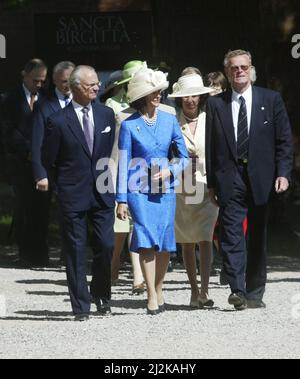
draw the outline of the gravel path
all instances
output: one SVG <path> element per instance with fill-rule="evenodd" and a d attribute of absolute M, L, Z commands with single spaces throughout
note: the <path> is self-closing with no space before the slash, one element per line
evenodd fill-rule
<path fill-rule="evenodd" d="M 93 314 L 89 322 L 81 324 L 72 322 L 64 272 L 58 269 L 36 270 L 19 270 L 8 268 L 0 268 L 0 301 L 5 296 L 7 309 L 6 318 L 0 319 L 0 359 L 13 358 L 87 358 L 126 359 L 139 358 L 156 359 L 245 358 L 300 358 L 300 259 L 275 257 L 270 260 L 268 290 L 265 299 L 268 306 L 267 310 L 248 310 L 244 312 L 236 312 L 226 303 L 230 289 L 218 286 L 218 276 L 211 279 L 211 295 L 216 303 L 216 308 L 209 311 L 198 310 L 193 311 L 188 308 L 190 294 L 185 272 L 179 267 L 172 273 L 168 274 L 165 287 L 165 297 L 168 305 L 166 313 L 155 317 L 145 315 L 145 296 L 138 298 L 130 295 L 131 283 L 128 270 L 122 273 L 120 286 L 114 287 L 113 303 L 113 315 L 105 318 Z"/>

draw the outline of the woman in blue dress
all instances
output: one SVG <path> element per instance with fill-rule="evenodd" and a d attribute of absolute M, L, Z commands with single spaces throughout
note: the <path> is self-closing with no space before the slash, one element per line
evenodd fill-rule
<path fill-rule="evenodd" d="M 176 251 L 175 225 L 176 197 L 175 190 L 176 178 L 188 166 L 188 154 L 179 124 L 175 116 L 160 110 L 161 91 L 166 90 L 169 85 L 165 75 L 161 72 L 148 69 L 141 69 L 131 81 L 128 88 L 128 96 L 132 107 L 138 111 L 122 123 L 119 140 L 120 157 L 117 189 L 118 217 L 123 220 L 127 219 L 128 207 L 133 218 L 134 226 L 131 249 L 140 253 L 141 266 L 147 286 L 148 297 L 147 314 L 155 315 L 165 310 L 162 289 L 165 275 L 169 264 L 170 252 Z M 170 161 L 170 145 L 176 146 L 176 158 Z"/>

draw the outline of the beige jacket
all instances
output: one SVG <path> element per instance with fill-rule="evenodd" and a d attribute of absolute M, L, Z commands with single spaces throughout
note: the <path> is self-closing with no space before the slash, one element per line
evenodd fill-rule
<path fill-rule="evenodd" d="M 177 115 L 178 119 L 190 157 L 195 157 L 197 161 L 197 169 L 194 175 L 197 183 L 203 183 L 203 185 L 207 183 L 206 176 L 205 153 L 205 133 L 206 113 L 202 112 L 199 116 L 198 123 L 195 136 L 193 137 L 188 124 L 186 120 L 182 111 Z"/>

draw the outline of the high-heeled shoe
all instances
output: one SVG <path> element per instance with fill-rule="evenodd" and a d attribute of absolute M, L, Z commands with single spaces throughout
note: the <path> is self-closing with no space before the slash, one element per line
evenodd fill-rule
<path fill-rule="evenodd" d="M 211 308 L 214 306 L 214 301 L 211 299 L 207 297 L 205 298 L 201 298 L 200 295 L 198 299 L 199 301 L 202 306 L 202 307 Z"/>
<path fill-rule="evenodd" d="M 159 305 L 159 312 L 162 313 L 166 312 L 166 309 L 165 304 L 161 304 L 163 305 Z"/>
<path fill-rule="evenodd" d="M 132 291 L 132 295 L 137 296 L 142 295 L 145 291 L 145 284 L 144 282 L 138 285 L 133 286 Z"/>
<path fill-rule="evenodd" d="M 150 310 L 147 306 L 147 315 L 155 316 L 159 314 L 160 312 L 160 310 L 158 309 L 154 310 Z"/>

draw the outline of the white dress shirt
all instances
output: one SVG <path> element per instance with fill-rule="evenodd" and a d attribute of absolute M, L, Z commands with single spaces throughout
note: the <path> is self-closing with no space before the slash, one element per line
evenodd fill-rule
<path fill-rule="evenodd" d="M 83 106 L 77 103 L 73 100 L 72 99 L 72 104 L 76 113 L 82 129 L 84 132 L 83 125 L 83 114 L 82 109 L 85 108 L 89 108 L 89 112 L 88 113 L 90 121 L 91 124 L 93 128 L 95 127 L 94 123 L 93 110 L 91 104 L 91 103 L 86 106 Z"/>
<path fill-rule="evenodd" d="M 23 87 L 27 101 L 30 107 L 31 101 L 31 93 L 23 83 Z M 40 95 L 36 94 L 35 99 L 35 101 L 37 101 L 39 96 Z"/>
<path fill-rule="evenodd" d="M 251 86 L 242 94 L 238 93 L 233 90 L 232 91 L 232 109 L 233 119 L 234 129 L 236 140 L 237 142 L 238 130 L 238 120 L 240 108 L 241 104 L 239 99 L 240 99 L 241 95 L 245 100 L 247 110 L 248 126 L 248 132 L 250 133 L 251 118 L 252 112 L 252 86 Z"/>
<path fill-rule="evenodd" d="M 55 88 L 55 92 L 58 99 L 61 107 L 62 109 L 65 108 L 66 104 L 65 99 L 65 95 L 60 92 L 57 88 Z M 71 102 L 72 98 L 72 94 L 70 94 L 69 97 L 70 101 L 68 102 Z"/>

